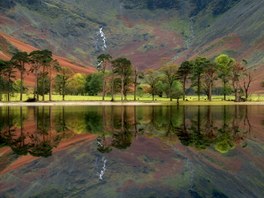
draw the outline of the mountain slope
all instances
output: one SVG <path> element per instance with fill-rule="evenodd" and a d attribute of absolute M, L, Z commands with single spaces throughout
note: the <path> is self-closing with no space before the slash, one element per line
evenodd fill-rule
<path fill-rule="evenodd" d="M 33 47 L 6 34 L 0 32 L 0 59 L 6 60 L 10 60 L 11 56 L 12 58 L 12 53 L 16 52 L 17 50 L 24 51 L 28 52 L 28 53 L 34 50 L 37 50 L 37 48 Z M 55 55 L 52 57 L 57 60 L 60 64 L 61 66 L 69 68 L 75 73 L 78 73 L 89 74 L 95 71 L 95 69 L 94 68 L 90 66 L 86 66 L 86 67 L 79 64 L 74 63 L 71 61 L 65 58 Z M 33 75 L 30 74 L 26 76 L 25 81 L 27 85 L 33 85 L 34 83 L 34 79 Z"/>
<path fill-rule="evenodd" d="M 263 65 L 264 31 L 264 2 L 260 0 L 145 0 L 138 1 L 134 0 L 35 0 L 1 0 L 0 5 L 0 13 L 0 30 L 4 32 L 29 43 L 37 48 L 48 48 L 60 55 L 85 64 L 89 63 L 96 64 L 96 57 L 101 53 L 111 53 L 114 57 L 123 56 L 129 57 L 136 66 L 143 69 L 148 67 L 157 68 L 166 61 L 172 61 L 180 62 L 198 55 L 202 55 L 212 58 L 221 53 L 226 53 L 239 59 L 247 59 L 250 67 Z"/>

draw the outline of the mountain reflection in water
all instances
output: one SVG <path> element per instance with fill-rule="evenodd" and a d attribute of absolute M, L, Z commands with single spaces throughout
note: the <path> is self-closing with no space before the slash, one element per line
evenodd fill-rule
<path fill-rule="evenodd" d="M 251 195 L 255 197 L 261 197 L 264 188 L 263 179 L 264 160 L 263 147 L 264 136 L 263 131 L 264 107 L 250 106 L 144 106 L 140 107 L 132 106 L 94 106 L 90 107 L 0 107 L 0 152 L 1 156 L 0 173 L 3 177 L 0 181 L 0 197 L 47 197 L 55 195 L 59 197 L 171 197 L 247 197 Z M 25 182 L 14 180 L 15 177 L 26 178 Z M 33 191 L 35 185 L 40 184 L 39 191 Z M 38 180 L 36 184 L 30 183 Z"/>
<path fill-rule="evenodd" d="M 12 108 L 8 107 L 1 109 L 0 114 L 1 146 L 5 145 L 10 146 L 15 153 L 19 155 L 23 155 L 30 154 L 34 156 L 40 156 L 47 157 L 52 154 L 52 149 L 58 145 L 62 139 L 69 138 L 77 134 L 88 133 L 98 134 L 97 142 L 99 152 L 110 152 L 113 147 L 119 149 L 125 149 L 129 147 L 138 134 L 143 134 L 170 139 L 177 137 L 184 146 L 191 146 L 200 149 L 205 149 L 210 146 L 212 146 L 221 153 L 225 153 L 232 149 L 238 144 L 244 147 L 247 146 L 246 137 L 251 131 L 252 126 L 248 117 L 248 106 L 224 106 L 217 108 L 210 106 L 196 106 L 198 107 L 174 106 L 146 107 L 142 109 L 138 107 L 121 107 L 92 107 L 82 111 L 80 109 L 76 112 L 69 111 L 66 107 L 57 108 L 45 107 Z"/>

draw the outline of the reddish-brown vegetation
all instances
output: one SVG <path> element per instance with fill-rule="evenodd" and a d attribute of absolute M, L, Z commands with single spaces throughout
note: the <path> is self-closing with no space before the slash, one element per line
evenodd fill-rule
<path fill-rule="evenodd" d="M 24 51 L 29 53 L 35 50 L 39 50 L 38 49 L 19 40 L 4 33 L 2 33 L 0 32 L 0 42 L 3 43 L 2 45 L 4 49 L 3 48 L 0 52 L 0 59 L 6 60 L 10 60 L 11 56 L 12 56 L 8 51 L 8 46 L 5 45 L 9 44 L 14 47 L 21 51 Z M 95 68 L 89 65 L 90 66 L 83 66 L 77 63 L 73 63 L 73 62 L 65 58 L 55 55 L 52 57 L 57 60 L 58 60 L 61 66 L 69 68 L 75 73 L 89 74 L 95 72 Z M 29 73 L 26 77 L 25 80 L 26 84 L 30 86 L 32 86 L 34 83 L 34 77 L 33 75 Z M 1 41 L 5 41 L 4 43 L 2 42 Z M 29 66 L 30 65 L 26 66 L 29 67 Z"/>

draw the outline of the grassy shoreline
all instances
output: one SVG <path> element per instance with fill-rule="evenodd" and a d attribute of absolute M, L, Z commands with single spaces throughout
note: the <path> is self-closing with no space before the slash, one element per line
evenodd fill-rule
<path fill-rule="evenodd" d="M 115 101 L 111 103 L 111 97 L 107 96 L 105 101 L 102 101 L 102 96 L 70 96 L 68 94 L 63 102 L 61 96 L 57 95 L 52 95 L 52 101 L 47 101 L 48 97 L 46 94 L 45 97 L 46 101 L 30 102 L 24 102 L 29 98 L 33 98 L 33 95 L 27 94 L 23 94 L 23 102 L 19 102 L 18 94 L 16 94 L 11 98 L 11 102 L 4 101 L 0 101 L 0 106 L 76 106 L 102 106 L 100 105 L 107 106 L 122 106 L 120 105 L 128 106 L 137 105 L 135 106 L 150 105 L 177 105 L 176 98 L 171 101 L 167 98 L 155 97 L 155 101 L 152 101 L 152 97 L 149 95 L 142 96 L 138 96 L 136 101 L 132 100 L 135 98 L 131 95 L 128 96 L 127 101 L 122 102 L 120 96 L 116 95 L 115 97 Z M 255 96 L 250 98 L 250 101 L 242 102 L 237 102 L 231 101 L 235 98 L 232 96 L 227 96 L 228 101 L 223 101 L 222 96 L 213 96 L 213 101 L 207 101 L 205 96 L 202 96 L 199 102 L 197 96 L 188 96 L 185 98 L 189 101 L 184 101 L 181 99 L 179 105 L 235 105 L 264 105 L 264 100 L 258 94 L 258 97 Z"/>
<path fill-rule="evenodd" d="M 169 102 L 167 101 L 163 102 L 159 101 L 123 101 L 125 102 L 119 101 L 112 102 L 108 101 L 45 101 L 43 102 L 0 102 L 0 107 L 7 106 L 148 106 L 169 105 L 177 105 L 176 101 Z M 213 106 L 222 105 L 264 105 L 264 102 L 244 102 L 222 101 L 211 101 L 213 102 L 205 101 L 184 101 L 186 102 L 181 101 L 178 105 L 189 105 L 198 106 L 196 105 L 202 106 L 209 105 Z"/>

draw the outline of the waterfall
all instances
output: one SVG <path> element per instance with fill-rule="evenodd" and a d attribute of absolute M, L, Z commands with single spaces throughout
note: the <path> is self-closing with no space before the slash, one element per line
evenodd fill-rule
<path fill-rule="evenodd" d="M 100 30 L 96 32 L 96 44 L 95 42 L 96 51 L 105 51 L 107 48 L 107 40 L 105 34 L 103 30 L 103 29 L 102 25 L 99 29 Z"/>

